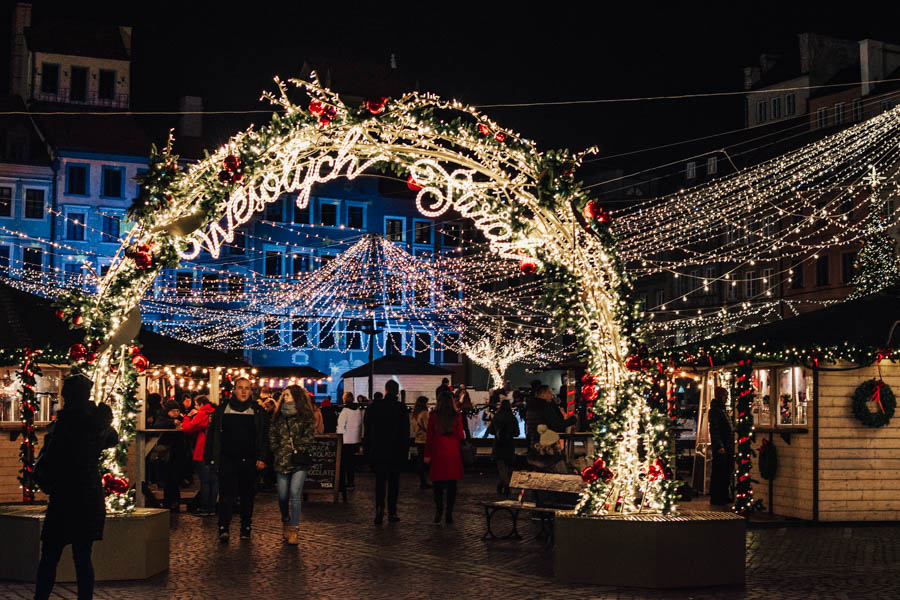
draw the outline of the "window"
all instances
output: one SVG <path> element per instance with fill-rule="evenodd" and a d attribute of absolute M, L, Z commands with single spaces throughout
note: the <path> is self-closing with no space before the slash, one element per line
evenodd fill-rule
<path fill-rule="evenodd" d="M 416 307 L 423 308 L 430 307 L 432 302 L 431 293 L 432 285 L 431 281 L 421 277 L 417 277 L 413 283 L 413 302 Z"/>
<path fill-rule="evenodd" d="M 816 128 L 824 128 L 828 126 L 828 118 L 827 109 L 823 107 L 816 110 Z"/>
<path fill-rule="evenodd" d="M 116 71 L 112 70 L 106 70 L 102 69 L 99 71 L 98 94 L 99 99 L 104 100 L 112 100 L 115 98 L 116 76 Z"/>
<path fill-rule="evenodd" d="M 861 121 L 863 118 L 863 107 L 861 99 L 854 99 L 852 103 L 852 119 L 855 121 Z"/>
<path fill-rule="evenodd" d="M 66 283 L 78 283 L 79 279 L 83 272 L 83 268 L 81 263 L 74 263 L 70 262 L 64 264 L 64 279 Z"/>
<path fill-rule="evenodd" d="M 338 217 L 339 207 L 338 203 L 327 201 L 320 201 L 320 218 L 322 226 L 326 226 L 335 227 L 339 225 Z"/>
<path fill-rule="evenodd" d="M 109 243 L 118 243 L 121 230 L 121 218 L 117 215 L 102 215 L 102 242 Z"/>
<path fill-rule="evenodd" d="M 274 277 L 282 275 L 282 253 L 277 251 L 266 251 L 265 256 L 265 275 Z"/>
<path fill-rule="evenodd" d="M 432 239 L 431 231 L 432 229 L 431 222 L 422 220 L 414 220 L 414 243 L 419 244 L 432 244 Z"/>
<path fill-rule="evenodd" d="M 656 290 L 654 298 L 654 306 L 651 308 L 657 309 L 661 307 L 665 304 L 665 290 Z"/>
<path fill-rule="evenodd" d="M 757 102 L 757 124 L 765 123 L 768 119 L 768 101 L 763 101 Z"/>
<path fill-rule="evenodd" d="M 884 202 L 882 202 L 881 208 L 882 216 L 886 219 L 891 220 L 894 212 L 894 200 L 893 196 L 889 196 Z"/>
<path fill-rule="evenodd" d="M 431 336 L 427 333 L 414 332 L 414 357 L 429 363 L 431 360 Z"/>
<path fill-rule="evenodd" d="M 73 165 L 71 164 L 66 166 L 66 193 L 74 195 L 88 195 L 88 165 Z"/>
<path fill-rule="evenodd" d="M 753 402 L 751 410 L 755 423 L 759 425 L 768 426 L 772 426 L 772 406 L 771 371 L 768 369 L 758 369 L 753 371 L 751 378 L 751 383 L 754 392 L 753 397 Z"/>
<path fill-rule="evenodd" d="M 838 125 L 844 122 L 844 111 L 845 103 L 836 103 L 834 106 L 834 124 Z"/>
<path fill-rule="evenodd" d="M 745 296 L 747 299 L 751 299 L 759 295 L 759 280 L 755 271 L 747 271 L 744 276 L 745 278 Z"/>
<path fill-rule="evenodd" d="M 788 116 L 793 116 L 796 112 L 796 95 L 792 93 L 785 96 L 785 114 Z"/>
<path fill-rule="evenodd" d="M 25 247 L 23 254 L 24 271 L 34 272 L 38 272 L 42 271 L 43 263 L 43 252 L 41 248 Z"/>
<path fill-rule="evenodd" d="M 732 280 L 730 281 L 726 281 L 726 300 L 737 300 L 737 295 L 738 289 L 736 280 Z"/>
<path fill-rule="evenodd" d="M 45 94 L 57 94 L 59 90 L 59 65 L 50 63 L 42 63 L 41 76 L 41 92 Z"/>
<path fill-rule="evenodd" d="M 403 334 L 399 332 L 392 332 L 387 335 L 385 343 L 385 354 L 390 355 L 397 355 L 402 354 L 404 349 L 403 338 Z"/>
<path fill-rule="evenodd" d="M 335 255 L 329 255 L 325 254 L 320 256 L 319 260 L 320 264 L 319 267 L 322 268 L 326 267 L 329 263 L 335 259 Z"/>
<path fill-rule="evenodd" d="M 267 317 L 265 320 L 263 340 L 264 345 L 268 347 L 275 347 L 280 346 L 281 342 L 280 337 L 280 319 L 272 317 Z"/>
<path fill-rule="evenodd" d="M 102 169 L 102 183 L 101 196 L 109 198 L 121 198 L 123 185 L 123 169 L 114 167 L 103 166 Z"/>
<path fill-rule="evenodd" d="M 335 348 L 335 342 L 334 329 L 336 325 L 336 321 L 320 321 L 319 328 L 319 348 L 324 349 L 331 349 Z"/>
<path fill-rule="evenodd" d="M 717 167 L 718 159 L 716 156 L 707 158 L 707 175 L 713 175 L 717 173 Z"/>
<path fill-rule="evenodd" d="M 829 284 L 829 257 L 827 256 L 820 256 L 816 261 L 816 286 L 824 286 Z"/>
<path fill-rule="evenodd" d="M 308 334 L 308 324 L 306 319 L 300 318 L 294 318 L 292 321 L 292 337 L 291 346 L 299 348 L 309 347 Z"/>
<path fill-rule="evenodd" d="M 445 334 L 443 337 L 443 341 L 442 362 L 445 364 L 457 364 L 460 362 L 458 353 L 453 348 L 456 344 L 458 340 L 458 334 Z"/>
<path fill-rule="evenodd" d="M 325 382 L 320 382 L 322 381 L 316 383 L 316 393 L 322 395 L 328 394 L 328 384 Z"/>
<path fill-rule="evenodd" d="M 44 219 L 44 191 L 36 189 L 25 189 L 25 204 L 24 217 L 28 219 Z"/>
<path fill-rule="evenodd" d="M 694 179 L 696 176 L 696 161 L 687 161 L 686 166 L 685 173 L 686 179 Z"/>
<path fill-rule="evenodd" d="M 302 224 L 306 225 L 310 224 L 311 214 L 308 204 L 306 207 L 302 208 L 296 205 L 296 202 L 293 202 L 294 209 L 294 213 L 293 222 L 296 224 Z"/>
<path fill-rule="evenodd" d="M 176 296 L 183 297 L 191 295 L 193 288 L 193 272 L 176 272 L 176 284 L 175 286 Z"/>
<path fill-rule="evenodd" d="M 5 187 L 0 187 L 0 217 L 12 217 L 12 196 L 13 188 L 4 186 Z"/>
<path fill-rule="evenodd" d="M 762 226 L 762 233 L 765 238 L 770 238 L 774 235 L 775 229 L 775 219 L 773 215 L 767 215 L 763 217 Z"/>
<path fill-rule="evenodd" d="M 777 369 L 778 396 L 777 419 L 778 425 L 807 425 L 807 411 L 808 401 L 812 395 L 812 378 L 807 370 L 802 367 L 786 367 Z"/>
<path fill-rule="evenodd" d="M 772 118 L 773 120 L 782 118 L 782 100 L 779 96 L 775 98 L 772 98 L 771 102 Z"/>
<path fill-rule="evenodd" d="M 85 213 L 81 212 L 66 212 L 66 239 L 73 241 L 84 241 L 85 227 Z"/>
<path fill-rule="evenodd" d="M 310 271 L 310 256 L 309 254 L 297 252 L 297 253 L 292 254 L 292 272 L 295 276 L 295 277 Z"/>
<path fill-rule="evenodd" d="M 244 277 L 241 275 L 228 275 L 228 292 L 230 297 L 240 297 L 244 292 Z"/>
<path fill-rule="evenodd" d="M 361 205 L 348 204 L 347 211 L 347 227 L 355 229 L 365 229 L 365 207 Z"/>
<path fill-rule="evenodd" d="M 402 306 L 403 302 L 403 281 L 402 276 L 395 273 L 385 273 L 385 281 L 384 298 L 385 304 L 393 306 Z"/>
<path fill-rule="evenodd" d="M 805 287 L 804 282 L 804 263 L 798 260 L 793 263 L 791 271 L 791 289 L 802 289 Z"/>
<path fill-rule="evenodd" d="M 201 294 L 208 298 L 218 295 L 219 291 L 219 278 L 217 274 L 211 274 L 207 273 L 202 275 L 201 280 Z"/>
<path fill-rule="evenodd" d="M 71 66 L 70 71 L 70 85 L 69 100 L 76 102 L 85 102 L 87 99 L 88 77 L 88 69 L 84 67 Z"/>
<path fill-rule="evenodd" d="M 852 281 L 855 274 L 856 252 L 848 252 L 842 254 L 842 283 L 849 283 Z"/>
<path fill-rule="evenodd" d="M 403 241 L 405 236 L 404 225 L 405 221 L 404 219 L 385 217 L 385 235 L 389 241 Z"/>
<path fill-rule="evenodd" d="M 283 206 L 282 199 L 279 198 L 274 201 L 266 205 L 264 215 L 264 220 L 276 222 L 281 222 L 283 218 Z"/>
<path fill-rule="evenodd" d="M 230 255 L 241 255 L 245 254 L 246 244 L 246 236 L 244 230 L 237 230 L 234 234 L 234 239 L 228 246 Z"/>

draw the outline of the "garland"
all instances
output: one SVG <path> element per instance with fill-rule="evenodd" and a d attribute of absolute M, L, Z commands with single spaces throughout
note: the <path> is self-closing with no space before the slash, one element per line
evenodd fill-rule
<path fill-rule="evenodd" d="M 753 398 L 752 375 L 752 360 L 746 359 L 738 362 L 733 388 L 733 395 L 736 399 L 736 424 L 735 431 L 737 438 L 737 451 L 735 459 L 735 498 L 733 511 L 745 517 L 753 512 L 762 508 L 762 501 L 753 499 L 753 480 L 751 475 L 752 459 L 756 454 L 752 447 L 755 435 L 753 431 L 753 418 L 751 410 Z"/>
<path fill-rule="evenodd" d="M 864 382 L 857 387 L 852 396 L 852 410 L 855 417 L 863 424 L 868 427 L 875 428 L 883 427 L 889 423 L 895 412 L 897 404 L 895 395 L 890 387 L 882 380 L 877 380 L 873 378 Z M 869 402 L 875 402 L 875 411 L 870 410 L 868 406 Z"/>
<path fill-rule="evenodd" d="M 37 442 L 37 436 L 35 431 L 34 418 L 37 407 L 37 402 L 35 388 L 37 377 L 42 375 L 41 369 L 35 360 L 36 355 L 40 354 L 40 350 L 35 351 L 24 349 L 25 358 L 19 373 L 22 382 L 21 399 L 22 417 L 22 440 L 20 446 L 20 459 L 22 466 L 18 479 L 23 491 L 23 503 L 34 503 L 37 488 L 34 478 L 35 449 Z"/>

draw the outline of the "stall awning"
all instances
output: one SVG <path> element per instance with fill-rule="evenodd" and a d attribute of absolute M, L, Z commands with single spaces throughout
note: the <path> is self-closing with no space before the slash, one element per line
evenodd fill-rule
<path fill-rule="evenodd" d="M 383 356 L 374 360 L 374 373 L 384 375 L 450 375 L 453 373 L 448 370 L 410 356 L 400 355 Z M 371 363 L 367 363 L 342 374 L 342 378 L 367 377 L 371 371 Z"/>
<path fill-rule="evenodd" d="M 249 367 L 245 361 L 222 352 L 162 335 L 143 328 L 138 335 L 138 342 L 142 348 L 142 352 L 153 365 L 189 365 L 209 367 Z"/>

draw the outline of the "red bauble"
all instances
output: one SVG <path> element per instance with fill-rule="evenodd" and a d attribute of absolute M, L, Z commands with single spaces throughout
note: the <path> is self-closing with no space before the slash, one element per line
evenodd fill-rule
<path fill-rule="evenodd" d="M 596 385 L 597 381 L 597 377 L 590 374 L 586 374 L 581 377 L 581 382 L 586 385 Z"/>
<path fill-rule="evenodd" d="M 593 402 L 597 399 L 598 393 L 596 389 L 593 385 L 584 385 L 581 389 L 581 395 L 584 400 L 588 402 Z"/>
<path fill-rule="evenodd" d="M 324 128 L 328 126 L 331 122 L 331 119 L 330 119 L 323 115 L 319 118 L 318 123 L 319 127 Z"/>
<path fill-rule="evenodd" d="M 481 134 L 482 135 L 486 136 L 490 135 L 491 131 L 489 127 L 486 125 L 482 123 L 478 124 L 478 129 Z"/>
<path fill-rule="evenodd" d="M 312 115 L 316 116 L 320 116 L 324 113 L 325 105 L 320 101 L 315 99 L 310 101 L 309 107 L 309 111 Z"/>
<path fill-rule="evenodd" d="M 337 109 L 332 106 L 325 106 L 322 116 L 326 118 L 330 121 L 335 119 L 337 115 Z"/>
<path fill-rule="evenodd" d="M 407 180 L 407 184 L 409 189 L 413 191 L 420 191 L 422 188 L 414 178 L 411 174 Z"/>
<path fill-rule="evenodd" d="M 229 171 L 222 169 L 218 174 L 218 178 L 220 182 L 224 183 L 228 183 L 232 181 L 232 175 Z"/>
<path fill-rule="evenodd" d="M 365 103 L 366 108 L 370 113 L 374 115 L 379 114 L 383 112 L 388 99 L 387 97 L 379 97 L 377 98 L 367 99 Z"/>
<path fill-rule="evenodd" d="M 644 362 L 639 355 L 635 354 L 628 357 L 625 362 L 625 366 L 627 370 L 634 371 L 638 371 L 642 370 Z"/>
<path fill-rule="evenodd" d="M 606 465 L 605 461 L 602 457 L 598 457 L 593 463 L 593 467 L 598 470 L 603 469 L 607 466 Z"/>
<path fill-rule="evenodd" d="M 105 489 L 108 489 L 115 478 L 111 473 L 104 473 L 101 479 L 102 484 Z"/>
<path fill-rule="evenodd" d="M 75 326 L 79 326 L 83 325 L 84 321 L 84 317 L 82 315 L 78 314 L 73 317 L 73 323 Z"/>
<path fill-rule="evenodd" d="M 87 348 L 82 344 L 73 344 L 69 349 L 69 358 L 75 361 L 79 361 L 84 359 L 87 353 Z"/>
<path fill-rule="evenodd" d="M 241 162 L 239 157 L 235 155 L 229 155 L 224 159 L 223 163 L 226 170 L 233 172 L 235 172 L 239 170 L 241 166 Z"/>
<path fill-rule="evenodd" d="M 145 252 L 139 252 L 132 255 L 132 257 L 137 267 L 142 270 L 150 268 L 152 265 L 152 254 Z"/>
<path fill-rule="evenodd" d="M 129 350 L 132 356 L 140 355 L 141 353 L 141 348 L 136 345 L 132 345 Z"/>
<path fill-rule="evenodd" d="M 232 182 L 236 183 L 240 183 L 243 182 L 244 178 L 244 173 L 240 172 L 241 173 L 235 173 L 232 177 Z"/>
<path fill-rule="evenodd" d="M 506 136 L 503 132 L 499 132 L 495 135 L 495 139 L 499 142 L 504 142 L 506 138 Z"/>
<path fill-rule="evenodd" d="M 145 252 L 149 253 L 151 251 L 151 247 L 150 245 L 145 243 L 142 243 L 135 246 L 135 250 L 139 252 Z"/>
<path fill-rule="evenodd" d="M 521 261 L 520 266 L 521 272 L 527 275 L 531 275 L 535 273 L 537 269 L 537 264 L 532 258 L 526 258 Z"/>
<path fill-rule="evenodd" d="M 588 483 L 592 483 L 598 480 L 600 477 L 596 469 L 595 470 L 593 466 L 589 466 L 582 470 L 581 476 L 584 482 Z"/>
<path fill-rule="evenodd" d="M 612 480 L 614 477 L 613 471 L 605 467 L 599 470 L 599 475 L 600 479 L 606 483 Z"/>
<path fill-rule="evenodd" d="M 132 366 L 140 373 L 144 372 L 149 366 L 149 360 L 144 356 L 139 354 L 132 357 Z"/>
<path fill-rule="evenodd" d="M 56 316 L 61 320 L 63 320 L 65 317 L 65 313 L 64 311 L 60 309 L 55 312 Z"/>
<path fill-rule="evenodd" d="M 127 493 L 129 485 L 127 480 L 123 477 L 121 478 L 114 479 L 111 485 L 113 493 L 122 494 Z"/>
<path fill-rule="evenodd" d="M 97 356 L 96 352 L 91 352 L 87 354 L 86 354 L 85 358 L 86 362 L 91 363 L 95 362 L 97 357 Z"/>
<path fill-rule="evenodd" d="M 612 218 L 609 213 L 598 201 L 592 201 L 587 204 L 586 210 L 589 216 L 598 223 L 604 224 L 608 224 Z"/>

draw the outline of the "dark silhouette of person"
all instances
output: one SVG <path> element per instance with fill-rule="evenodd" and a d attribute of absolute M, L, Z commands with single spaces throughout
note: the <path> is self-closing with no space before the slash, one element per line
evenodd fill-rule
<path fill-rule="evenodd" d="M 730 503 L 730 483 L 733 469 L 734 451 L 734 437 L 730 419 L 727 413 L 726 406 L 727 391 L 721 387 L 716 387 L 708 414 L 709 433 L 713 459 L 710 482 L 710 503 L 716 505 L 724 505 Z"/>
<path fill-rule="evenodd" d="M 376 475 L 375 499 L 376 507 L 375 525 L 382 524 L 385 507 L 385 491 L 387 488 L 387 506 L 390 522 L 396 522 L 400 520 L 397 514 L 397 503 L 399 492 L 399 478 L 402 467 L 407 462 L 409 450 L 409 418 L 407 410 L 399 400 L 399 384 L 392 379 L 385 383 L 385 397 L 375 399 L 366 411 L 364 425 L 364 440 L 365 454 L 372 465 Z"/>
<path fill-rule="evenodd" d="M 111 427 L 112 411 L 104 404 L 99 408 L 90 401 L 91 380 L 80 374 L 67 377 L 61 391 L 64 405 L 45 440 L 46 450 L 43 458 L 52 474 L 48 505 L 41 536 L 42 548 L 36 576 L 35 599 L 42 600 L 49 598 L 55 583 L 57 567 L 64 547 L 71 543 L 77 581 L 78 599 L 93 598 L 94 572 L 91 556 L 93 542 L 102 539 L 106 513 L 105 498 L 100 472 L 101 451 L 116 445 L 119 434 Z"/>

